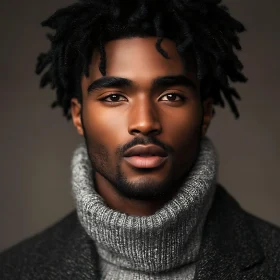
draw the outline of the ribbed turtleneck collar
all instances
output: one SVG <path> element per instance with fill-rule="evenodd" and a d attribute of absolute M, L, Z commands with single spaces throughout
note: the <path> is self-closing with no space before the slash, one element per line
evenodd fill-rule
<path fill-rule="evenodd" d="M 85 145 L 81 146 L 75 151 L 72 162 L 72 184 L 79 220 L 89 236 L 94 240 L 101 258 L 107 263 L 121 269 L 146 273 L 158 273 L 173 270 L 196 261 L 198 255 L 203 226 L 212 201 L 215 190 L 218 162 L 214 147 L 208 138 L 203 138 L 201 142 L 200 153 L 194 166 L 188 175 L 184 183 L 172 200 L 167 203 L 153 215 L 141 217 L 132 216 L 110 209 L 106 204 L 103 199 L 96 191 L 93 184 L 91 166 Z"/>

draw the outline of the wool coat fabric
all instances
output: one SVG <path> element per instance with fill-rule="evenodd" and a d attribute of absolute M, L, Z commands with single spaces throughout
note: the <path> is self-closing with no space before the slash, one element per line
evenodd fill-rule
<path fill-rule="evenodd" d="M 201 249 L 195 276 L 195 280 L 280 280 L 280 229 L 245 212 L 233 198 L 227 193 L 223 187 L 217 186 L 213 203 L 208 215 L 204 229 Z M 0 255 L 0 280 L 7 280 L 46 280 L 79 280 L 100 279 L 98 268 L 98 255 L 93 241 L 86 233 L 80 224 L 75 211 L 61 221 L 39 234 L 11 248 Z"/>

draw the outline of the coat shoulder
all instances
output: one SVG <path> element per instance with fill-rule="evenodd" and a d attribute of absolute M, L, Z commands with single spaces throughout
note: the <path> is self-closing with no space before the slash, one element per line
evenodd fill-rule
<path fill-rule="evenodd" d="M 250 224 L 255 234 L 260 245 L 264 252 L 266 260 L 272 264 L 275 264 L 278 268 L 279 274 L 280 276 L 280 228 L 277 226 L 269 222 L 263 220 L 253 215 L 246 212 L 247 217 Z"/>
<path fill-rule="evenodd" d="M 22 279 L 22 275 L 28 274 L 32 275 L 32 269 L 37 270 L 41 266 L 48 262 L 48 260 L 60 257 L 60 254 L 64 247 L 66 247 L 72 234 L 80 227 L 77 217 L 76 212 L 74 211 L 58 222 L 41 232 L 11 247 L 0 254 L 0 279 Z"/>
<path fill-rule="evenodd" d="M 240 219 L 244 220 L 253 231 L 258 238 L 259 242 L 266 248 L 268 249 L 272 247 L 275 248 L 280 246 L 280 227 L 262 219 L 248 212 L 242 208 L 239 204 L 228 192 L 228 191 L 219 184 L 216 193 L 214 206 L 219 213 L 223 212 L 227 209 L 227 218 L 223 217 L 225 219 L 231 219 L 229 220 L 235 219 L 240 220 Z M 238 223 L 235 224 L 238 225 Z"/>
<path fill-rule="evenodd" d="M 216 193 L 215 209 L 214 214 L 220 216 L 215 222 L 224 224 L 222 225 L 223 230 L 221 236 L 225 237 L 225 232 L 228 241 L 235 246 L 236 250 L 242 250 L 242 259 L 245 255 L 248 261 L 252 256 L 252 252 L 255 251 L 261 252 L 263 256 L 262 260 L 262 265 L 256 263 L 254 264 L 262 267 L 264 273 L 266 273 L 272 277 L 276 276 L 280 278 L 280 229 L 279 227 L 248 212 L 240 207 L 239 203 L 222 187 L 219 187 Z"/>

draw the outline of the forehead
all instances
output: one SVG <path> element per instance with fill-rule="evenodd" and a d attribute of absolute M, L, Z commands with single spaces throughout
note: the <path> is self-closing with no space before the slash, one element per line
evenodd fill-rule
<path fill-rule="evenodd" d="M 164 39 L 160 46 L 168 53 L 169 59 L 166 59 L 156 48 L 157 37 L 137 38 L 127 38 L 110 41 L 105 44 L 106 60 L 106 76 L 115 76 L 124 77 L 133 80 L 138 80 L 142 79 L 147 81 L 159 76 L 169 75 L 186 74 L 194 79 L 196 76 L 196 70 L 194 57 L 188 54 L 184 61 L 177 51 L 175 42 L 168 39 Z M 99 70 L 100 56 L 100 52 L 96 51 L 93 54 L 92 62 L 90 66 L 90 75 L 93 80 L 100 78 L 102 75 Z"/>

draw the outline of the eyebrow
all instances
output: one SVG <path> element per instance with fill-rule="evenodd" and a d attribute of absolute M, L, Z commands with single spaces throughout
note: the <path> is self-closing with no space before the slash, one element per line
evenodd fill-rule
<path fill-rule="evenodd" d="M 152 83 L 152 90 L 172 86 L 176 86 L 174 85 L 181 86 L 190 87 L 196 90 L 197 88 L 196 84 L 190 79 L 187 77 L 183 75 L 172 75 L 168 76 L 161 76 L 156 78 Z M 125 78 L 119 77 L 110 76 L 106 77 L 103 77 L 94 81 L 88 88 L 88 93 L 89 93 L 95 90 L 107 88 L 129 87 L 133 87 L 134 83 L 133 81 Z"/>

